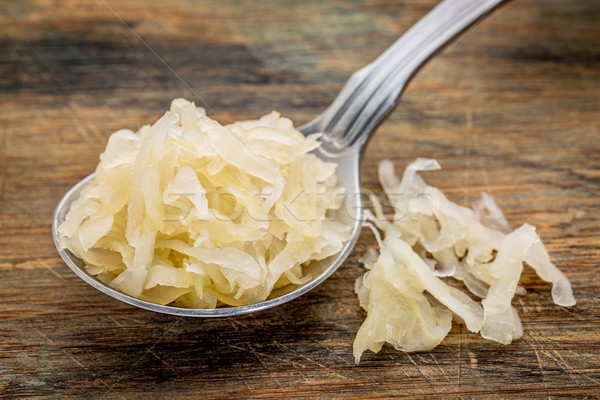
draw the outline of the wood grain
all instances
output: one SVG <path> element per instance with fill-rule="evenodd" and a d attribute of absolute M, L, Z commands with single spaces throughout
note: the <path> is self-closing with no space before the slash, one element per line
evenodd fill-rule
<path fill-rule="evenodd" d="M 430 353 L 403 354 L 387 346 L 378 354 L 367 353 L 358 367 L 352 359 L 352 340 L 364 317 L 353 291 L 353 282 L 362 272 L 357 256 L 375 242 L 365 231 L 348 262 L 316 290 L 279 308 L 241 317 L 215 320 L 186 319 L 151 313 L 119 303 L 86 285 L 65 266 L 55 251 L 50 232 L 52 210 L 69 187 L 93 170 L 109 134 L 120 128 L 135 128 L 158 119 L 173 97 L 185 97 L 209 106 L 212 114 L 226 122 L 258 116 L 275 109 L 303 124 L 324 109 L 352 72 L 373 59 L 435 4 L 435 0 L 269 1 L 94 1 L 0 1 L 0 348 L 0 394 L 6 398 L 56 396 L 114 398 L 594 398 L 600 397 L 600 122 L 600 8 L 595 0 L 513 0 L 469 32 L 446 54 L 433 60 L 411 85 L 399 107 L 371 141 L 362 166 L 363 187 L 377 192 L 376 163 L 390 157 L 400 168 L 418 156 L 438 158 L 445 170 L 427 176 L 454 200 L 467 205 L 483 189 L 493 194 L 514 227 L 526 222 L 536 225 L 552 256 L 572 282 L 578 304 L 569 310 L 552 304 L 549 286 L 526 269 L 522 281 L 528 293 L 514 300 L 526 330 L 523 338 L 508 346 L 488 342 L 457 324 L 439 347 Z"/>

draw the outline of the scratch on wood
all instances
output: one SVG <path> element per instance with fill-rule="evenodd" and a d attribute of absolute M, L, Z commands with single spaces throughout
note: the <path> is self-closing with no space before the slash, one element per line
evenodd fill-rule
<path fill-rule="evenodd" d="M 78 365 L 83 368 L 88 369 L 88 368 L 71 355 L 67 353 L 51 339 L 46 335 L 42 333 L 39 329 L 35 328 L 32 329 L 41 337 L 45 339 L 55 347 L 61 350 L 62 353 L 66 355 L 74 362 Z"/>
<path fill-rule="evenodd" d="M 176 373 L 176 369 L 171 365 L 173 364 L 168 363 L 162 358 L 153 350 L 151 350 L 150 353 L 153 356 L 162 364 L 168 368 L 174 373 Z"/>
<path fill-rule="evenodd" d="M 77 104 L 73 101 L 69 100 L 67 104 L 69 109 L 74 117 L 78 133 L 85 139 L 89 138 L 88 131 L 92 133 L 93 135 L 99 142 L 104 143 L 105 139 L 99 129 L 90 121 L 85 121 L 88 123 L 82 123 L 82 119 L 80 116 L 80 112 L 81 110 Z"/>
<path fill-rule="evenodd" d="M 155 348 L 158 344 L 184 317 L 180 317 L 155 341 L 133 364 L 116 380 L 115 380 L 101 396 L 102 397 L 107 396 L 118 383 L 122 381 L 137 364 Z"/>
<path fill-rule="evenodd" d="M 599 381 L 580 371 L 574 369 L 555 351 L 557 357 L 561 358 L 562 363 L 557 360 L 556 358 L 551 355 L 549 351 L 543 351 L 541 352 L 550 358 L 565 372 L 580 386 L 579 382 L 574 378 L 574 375 L 580 375 L 590 380 L 596 384 L 600 386 L 600 381 Z"/>
<path fill-rule="evenodd" d="M 54 258 L 42 258 L 26 260 L 26 261 L 8 263 L 10 262 L 0 262 L 0 269 L 22 269 L 26 270 L 40 268 L 48 268 L 44 265 L 50 260 L 54 260 L 57 258 L 53 257 Z"/>
<path fill-rule="evenodd" d="M 462 370 L 461 372 L 462 366 L 461 367 L 462 361 L 462 325 L 459 325 L 459 354 L 458 375 L 458 386 L 459 392 L 461 389 L 461 380 Z"/>
<path fill-rule="evenodd" d="M 585 358 L 586 360 L 590 360 L 595 363 L 596 363 L 598 368 L 600 368 L 600 364 L 594 359 L 590 357 L 584 353 L 578 353 L 567 348 L 561 345 L 561 343 L 548 337 L 546 337 L 540 334 L 539 340 L 540 339 L 544 342 L 551 344 L 553 347 L 560 346 L 562 350 L 563 350 L 572 354 L 578 358 Z M 558 357 L 565 362 L 568 366 L 568 364 L 562 357 L 558 351 L 555 351 Z"/>
<path fill-rule="evenodd" d="M 241 379 L 244 386 L 252 397 L 255 398 L 256 396 L 254 392 L 250 386 L 248 384 L 244 376 L 242 375 L 237 367 L 235 367 L 236 371 L 237 371 L 238 375 Z"/>
<path fill-rule="evenodd" d="M 204 101 L 202 97 L 194 90 L 192 86 L 179 75 L 157 52 L 127 23 L 108 3 L 106 0 L 101 0 L 104 5 L 108 8 L 117 20 L 121 22 L 126 29 L 142 44 L 155 56 L 158 61 L 184 85 L 204 106 L 208 110 L 215 115 L 216 119 L 221 123 L 224 124 L 224 122 L 217 112 L 215 112 L 208 103 Z"/>
<path fill-rule="evenodd" d="M 43 338 L 51 344 L 58 349 L 75 363 L 81 367 L 87 370 L 89 370 L 89 368 L 76 359 L 74 356 L 66 352 L 63 348 L 58 345 L 50 338 L 42 332 L 37 328 L 33 327 L 33 331 L 35 331 L 39 336 Z M 101 383 L 107 387 L 109 386 L 106 382 L 101 379 L 98 379 Z M 120 398 L 124 398 L 120 395 L 119 396 Z"/>
<path fill-rule="evenodd" d="M 249 326 L 246 324 L 234 318 L 230 318 L 230 320 L 232 324 L 236 330 L 237 332 L 237 327 L 235 327 L 235 324 L 239 325 L 246 329 L 249 329 Z"/>
<path fill-rule="evenodd" d="M 60 279 L 60 280 L 65 281 L 65 278 L 63 277 L 55 271 L 54 270 L 44 259 L 39 259 L 38 261 L 41 266 L 47 269 L 53 274 Z"/>
<path fill-rule="evenodd" d="M 425 380 L 429 385 L 437 396 L 441 399 L 442 399 L 441 395 L 438 393 L 435 387 L 432 383 L 422 371 L 421 369 L 411 356 L 409 353 L 405 353 L 411 362 L 416 368 L 420 374 Z"/>
<path fill-rule="evenodd" d="M 569 370 L 576 374 L 581 375 L 586 378 L 587 378 L 596 384 L 600 384 L 600 381 L 597 380 L 593 378 L 582 372 L 574 370 L 560 354 L 558 351 L 555 351 L 556 356 L 566 365 Z M 577 357 L 581 357 L 582 355 L 576 354 Z M 585 355 L 583 355 L 586 358 Z"/>
<path fill-rule="evenodd" d="M 313 386 L 309 380 L 306 376 L 301 367 L 300 369 L 296 362 L 292 362 L 290 365 L 293 367 L 294 371 L 297 371 L 302 378 L 306 385 L 312 388 Z"/>
<path fill-rule="evenodd" d="M 580 375 L 590 380 L 596 384 L 600 384 L 600 382 L 584 373 L 579 371 L 574 370 L 559 354 L 559 353 L 555 351 L 557 357 L 560 357 L 563 363 L 562 363 L 553 356 L 551 355 L 549 351 L 541 350 L 541 353 L 545 355 L 553 361 L 562 371 L 566 373 L 569 378 L 575 382 L 580 389 L 584 390 L 584 389 L 579 381 L 576 376 Z M 529 337 L 536 343 L 538 343 L 534 337 L 528 333 Z"/>
<path fill-rule="evenodd" d="M 240 331 L 239 330 L 237 326 L 235 324 L 233 320 L 234 319 L 228 318 L 227 320 L 234 330 L 236 332 Z"/>
<path fill-rule="evenodd" d="M 581 383 L 567 370 L 564 367 L 559 361 L 546 351 L 542 350 L 541 352 L 549 358 L 553 360 L 556 365 L 562 370 L 560 371 L 566 372 L 569 377 L 575 382 L 580 389 L 583 389 Z"/>
<path fill-rule="evenodd" d="M 445 380 L 448 384 L 448 385 L 452 385 L 457 391 L 459 390 L 455 383 L 451 381 L 449 376 L 445 372 L 435 356 L 435 352 L 429 352 L 428 354 L 434 362 L 435 363 L 437 367 L 435 367 L 431 365 L 431 368 L 435 368 L 435 369 L 439 376 L 440 377 Z M 426 362 L 428 361 L 424 360 L 422 361 Z"/>
<path fill-rule="evenodd" d="M 325 371 L 330 372 L 334 375 L 342 378 L 346 380 L 351 380 L 351 379 L 337 372 L 313 359 L 312 358 L 305 355 L 277 341 L 274 341 L 275 344 L 288 350 L 292 352 L 302 358 L 312 363 L 317 365 L 323 369 Z"/>
<path fill-rule="evenodd" d="M 245 348 L 228 343 L 227 342 L 228 347 L 238 350 L 244 351 L 247 352 L 251 352 L 251 351 Z"/>
<path fill-rule="evenodd" d="M 53 260 L 53 258 L 38 258 L 40 259 L 30 260 L 15 264 L 1 263 L 0 268 L 5 268 L 7 267 L 25 269 L 33 269 L 41 267 L 46 269 L 50 271 L 51 273 L 62 281 L 66 282 L 67 280 L 61 275 L 52 268 L 49 264 L 49 260 Z M 89 296 L 85 295 L 84 294 L 83 298 L 87 303 L 95 305 L 95 301 L 91 300 Z M 111 316 L 109 315 L 105 315 L 119 326 L 123 326 Z"/>
<path fill-rule="evenodd" d="M 3 199 L 4 201 L 4 195 L 6 192 L 6 183 L 7 179 L 6 178 L 7 174 L 5 170 L 6 168 L 2 162 L 0 165 L 0 201 L 2 205 L 4 204 Z M 8 136 L 7 129 L 0 129 L 0 150 L 2 157 L 6 151 L 8 147 Z M 4 115 L 9 112 L 4 112 L 6 113 L 2 113 L 2 121 L 8 121 L 8 118 Z M 4 159 L 4 157 L 1 158 Z"/>
<path fill-rule="evenodd" d="M 347 360 L 341 357 L 337 354 L 331 351 L 328 347 L 324 346 L 315 339 L 314 338 L 310 338 L 313 342 L 325 350 L 329 354 L 333 356 L 337 359 L 341 361 L 345 364 L 354 366 L 354 363 Z"/>
<path fill-rule="evenodd" d="M 407 373 L 405 368 L 401 368 L 402 371 L 406 377 L 410 380 L 414 379 Z M 403 367 L 403 364 L 398 363 L 394 357 L 390 356 L 390 358 L 391 358 L 395 361 L 395 365 L 402 365 Z M 418 387 L 419 392 L 421 393 L 425 393 L 424 390 L 420 387 Z"/>
<path fill-rule="evenodd" d="M 109 315 L 107 315 L 108 319 L 112 320 L 117 326 L 122 327 L 123 325 L 116 320 L 113 316 Z"/>
<path fill-rule="evenodd" d="M 251 347 L 250 343 L 247 342 L 248 349 L 232 345 L 229 345 L 230 347 L 235 348 L 249 352 L 251 352 L 267 372 L 280 389 L 282 388 L 275 378 L 273 376 L 271 372 L 260 358 L 259 355 L 262 355 L 266 357 L 270 357 L 274 358 L 279 362 L 283 362 L 287 365 L 291 365 L 300 375 L 304 381 L 308 385 L 306 386 L 312 387 L 312 385 L 308 379 L 304 374 L 301 368 L 298 368 L 298 364 L 291 360 L 284 358 L 275 356 L 271 354 L 267 354 L 260 352 L 255 349 Z"/>
<path fill-rule="evenodd" d="M 253 348 L 249 342 L 246 343 L 250 351 L 258 362 L 259 362 L 262 367 L 267 373 L 272 380 L 277 386 L 279 389 L 283 389 L 271 371 L 265 364 L 254 349 Z"/>
<path fill-rule="evenodd" d="M 542 380 L 543 385 L 546 393 L 546 395 L 550 400 L 550 397 L 542 366 L 537 348 L 535 345 L 537 343 L 529 333 L 529 332 L 525 331 L 526 334 L 531 338 L 533 342 L 528 342 L 530 346 L 531 346 L 535 353 Z"/>

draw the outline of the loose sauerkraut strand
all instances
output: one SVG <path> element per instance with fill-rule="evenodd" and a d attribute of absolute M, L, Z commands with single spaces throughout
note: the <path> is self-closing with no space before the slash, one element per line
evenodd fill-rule
<path fill-rule="evenodd" d="M 569 280 L 550 260 L 548 253 L 532 225 L 525 224 L 512 232 L 500 209 L 488 194 L 483 193 L 473 209 L 462 207 L 448 200 L 441 191 L 428 185 L 419 175 L 419 171 L 440 169 L 436 160 L 419 158 L 407 166 L 401 180 L 396 176 L 392 163 L 386 159 L 379 165 L 379 179 L 388 200 L 394 209 L 394 215 L 391 219 L 384 216 L 380 202 L 374 195 L 370 197 L 374 212 L 366 211 L 366 225 L 376 234 L 379 250 L 370 249 L 361 260 L 368 271 L 357 280 L 355 288 L 361 305 L 367 312 L 367 317 L 357 334 L 354 344 L 354 354 L 357 364 L 364 350 L 378 351 L 386 341 L 401 351 L 418 351 L 431 350 L 441 342 L 450 329 L 453 314 L 463 321 L 471 332 L 480 332 L 484 338 L 507 344 L 523 335 L 523 329 L 517 311 L 510 303 L 515 294 L 526 294 L 518 284 L 524 265 L 530 265 L 542 279 L 552 283 L 552 296 L 555 303 L 562 306 L 573 306 L 575 302 Z M 466 293 L 447 284 L 441 277 L 452 277 L 464 283 L 466 289 L 476 297 L 482 298 L 481 303 L 475 301 Z"/>

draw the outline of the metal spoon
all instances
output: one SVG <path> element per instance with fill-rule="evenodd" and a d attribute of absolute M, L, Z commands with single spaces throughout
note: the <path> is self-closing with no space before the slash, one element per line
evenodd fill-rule
<path fill-rule="evenodd" d="M 345 208 L 334 217 L 352 226 L 352 237 L 340 253 L 323 261 L 312 263 L 304 269 L 314 278 L 302 285 L 288 285 L 272 292 L 267 301 L 238 307 L 226 307 L 214 309 L 193 309 L 159 305 L 128 296 L 97 280 L 86 272 L 82 261 L 60 246 L 58 228 L 81 191 L 93 178 L 93 174 L 87 177 L 73 187 L 62 199 L 55 210 L 52 227 L 55 244 L 65 263 L 82 279 L 105 294 L 134 306 L 157 312 L 182 316 L 205 317 L 234 316 L 270 308 L 287 302 L 309 291 L 330 276 L 346 260 L 357 240 L 360 232 L 362 211 L 361 207 L 359 169 L 361 157 L 369 137 L 397 104 L 400 96 L 410 80 L 423 64 L 447 44 L 505 0 L 444 0 L 408 31 L 372 63 L 354 73 L 333 103 L 316 119 L 300 128 L 304 134 L 324 132 L 322 145 L 315 153 L 324 160 L 336 162 L 339 179 L 347 194 Z"/>

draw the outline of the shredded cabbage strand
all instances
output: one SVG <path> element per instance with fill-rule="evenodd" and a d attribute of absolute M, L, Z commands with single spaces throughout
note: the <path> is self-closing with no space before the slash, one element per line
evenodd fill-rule
<path fill-rule="evenodd" d="M 380 250 L 370 249 L 361 260 L 368 271 L 356 281 L 355 289 L 361 306 L 367 311 L 367 316 L 354 341 L 354 354 L 357 364 L 365 350 L 378 351 L 386 341 L 401 351 L 418 351 L 431 350 L 441 342 L 450 330 L 452 313 L 463 321 L 471 332 L 480 332 L 484 338 L 507 344 L 523 336 L 523 329 L 518 315 L 511 302 L 515 294 L 524 294 L 524 289 L 518 285 L 524 265 L 530 265 L 544 281 L 552 282 L 552 296 L 555 303 L 562 306 L 574 306 L 575 302 L 569 280 L 552 262 L 534 227 L 526 223 L 512 232 L 500 209 L 488 194 L 483 193 L 473 209 L 462 207 L 448 200 L 441 191 L 429 185 L 418 175 L 419 171 L 440 169 L 436 160 L 420 158 L 407 166 L 401 181 L 395 174 L 393 165 L 388 159 L 380 163 L 379 179 L 388 201 L 395 211 L 391 219 L 386 218 L 377 197 L 371 196 L 374 214 L 367 209 L 365 225 L 373 229 Z M 447 284 L 441 277 L 451 277 L 464 282 L 465 286 L 474 296 L 482 299 L 480 304 L 462 291 Z"/>
<path fill-rule="evenodd" d="M 320 145 L 319 134 L 305 136 L 295 129 L 291 121 L 273 112 L 257 120 L 239 122 L 224 126 L 206 116 L 204 110 L 183 99 L 174 99 L 169 111 L 152 126 L 143 126 L 138 132 L 119 130 L 110 136 L 93 181 L 73 204 L 59 230 L 63 246 L 84 261 L 87 272 L 114 288 L 132 296 L 156 303 L 196 308 L 213 308 L 223 305 L 239 306 L 264 301 L 275 288 L 312 279 L 304 273 L 302 266 L 338 253 L 350 236 L 350 227 L 336 221 L 329 214 L 342 206 L 343 192 L 337 184 L 336 164 L 323 161 L 310 152 Z"/>

